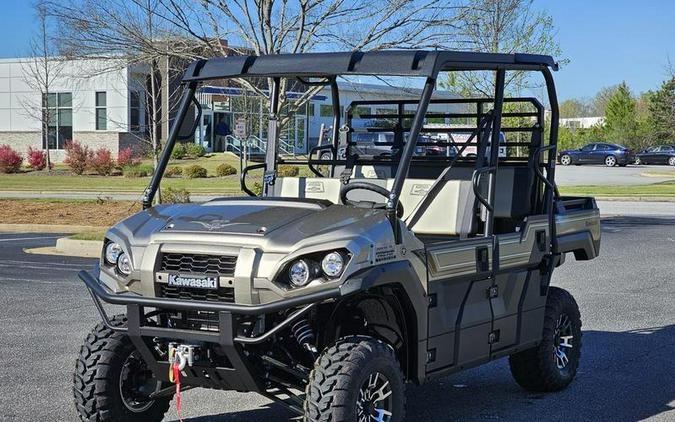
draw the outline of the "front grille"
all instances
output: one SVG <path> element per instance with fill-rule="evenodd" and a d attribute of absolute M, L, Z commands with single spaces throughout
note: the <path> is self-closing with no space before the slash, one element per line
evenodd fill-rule
<path fill-rule="evenodd" d="M 160 271 L 175 272 L 183 274 L 209 274 L 225 276 L 233 276 L 237 258 L 236 256 L 205 255 L 199 254 L 163 253 L 161 257 Z"/>
<path fill-rule="evenodd" d="M 196 288 L 172 286 L 165 284 L 158 283 L 158 296 L 163 298 L 212 302 L 225 302 L 230 303 L 234 302 L 234 287 L 221 287 L 213 290 Z"/>

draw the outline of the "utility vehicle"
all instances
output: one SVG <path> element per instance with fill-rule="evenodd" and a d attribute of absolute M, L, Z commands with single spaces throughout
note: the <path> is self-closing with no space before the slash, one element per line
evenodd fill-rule
<path fill-rule="evenodd" d="M 82 420 L 159 421 L 168 409 L 178 381 L 183 388 L 199 387 L 259 393 L 283 404 L 308 421 L 404 421 L 406 382 L 420 383 L 507 356 L 516 382 L 529 391 L 554 391 L 566 387 L 576 374 L 581 350 L 581 318 L 571 294 L 550 284 L 553 271 L 570 252 L 580 261 L 597 257 L 600 244 L 600 215 L 593 198 L 559 196 L 554 179 L 558 122 L 558 106 L 552 74 L 557 65 L 550 56 L 440 51 L 384 51 L 215 58 L 193 62 L 183 76 L 184 92 L 159 164 L 143 197 L 144 210 L 112 227 L 106 234 L 99 267 L 79 274 L 103 319 L 83 344 L 74 375 L 75 403 Z M 204 81 L 257 77 L 269 82 L 269 121 L 265 162 L 247 165 L 241 173 L 242 188 L 250 197 L 224 197 L 201 203 L 151 206 L 176 141 L 190 130 L 190 117 L 201 112 L 195 93 Z M 370 104 L 396 105 L 397 114 L 359 116 L 390 121 L 364 129 L 371 132 L 394 132 L 390 154 L 358 155 L 352 152 L 351 110 L 364 102 L 350 104 L 341 116 L 337 78 L 356 76 L 421 78 L 418 100 L 371 100 Z M 311 87 L 330 87 L 334 112 L 331 143 L 317 147 L 304 160 L 279 155 L 279 100 L 283 78 Z M 433 98 L 440 72 L 479 71 L 494 75 L 494 98 Z M 553 119 L 545 131 L 544 106 L 535 98 L 503 98 L 506 72 L 527 71 L 543 76 Z M 417 147 L 439 146 L 440 140 L 424 146 L 425 139 L 451 132 L 473 134 L 461 144 L 447 143 L 459 152 L 452 155 L 415 155 Z M 279 164 L 307 165 L 313 177 L 279 177 Z M 452 104 L 451 112 L 428 113 L 430 102 Z M 125 314 L 110 317 L 102 303 L 126 306 Z M 499 134 L 506 133 L 509 155 L 499 158 Z M 258 197 L 250 184 L 257 168 L 263 191 Z M 453 120 L 445 127 L 424 125 L 431 118 Z M 479 150 L 474 157 L 463 156 L 462 149 L 472 145 Z M 328 149 L 329 159 L 319 158 Z M 455 127 L 458 119 L 467 127 Z"/>

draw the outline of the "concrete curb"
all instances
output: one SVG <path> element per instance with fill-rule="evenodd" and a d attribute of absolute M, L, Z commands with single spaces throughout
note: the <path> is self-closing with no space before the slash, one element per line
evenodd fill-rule
<path fill-rule="evenodd" d="M 32 254 L 70 256 L 88 258 L 100 258 L 103 243 L 102 241 L 82 240 L 76 240 L 65 237 L 57 239 L 55 247 L 25 248 L 24 252 Z"/>
<path fill-rule="evenodd" d="M 103 231 L 107 229 L 107 227 L 103 227 L 79 225 L 62 225 L 40 224 L 12 224 L 2 223 L 0 226 L 0 232 L 27 233 L 74 233 L 94 231 Z"/>
<path fill-rule="evenodd" d="M 100 258 L 103 245 L 103 241 L 91 240 L 79 240 L 67 238 L 58 238 L 56 244 L 56 250 L 70 256 L 75 256 L 91 258 Z"/>

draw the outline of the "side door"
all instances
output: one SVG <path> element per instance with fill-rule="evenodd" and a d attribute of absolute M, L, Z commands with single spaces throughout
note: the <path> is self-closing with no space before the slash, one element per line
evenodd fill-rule
<path fill-rule="evenodd" d="M 663 163 L 665 164 L 669 164 L 670 158 L 674 156 L 675 156 L 675 150 L 674 146 L 666 145 L 661 147 L 661 149 L 663 152 Z"/>
<path fill-rule="evenodd" d="M 606 144 L 595 144 L 595 147 L 591 153 L 591 157 L 590 162 L 594 164 L 600 164 L 604 163 L 605 157 L 609 148 Z"/>
<path fill-rule="evenodd" d="M 595 148 L 596 144 L 590 144 L 583 147 L 582 147 L 581 151 L 579 155 L 579 162 L 582 163 L 586 163 L 590 162 L 592 157 L 592 153 Z"/>
<path fill-rule="evenodd" d="M 668 158 L 668 152 L 666 148 L 669 148 L 666 146 L 659 146 L 655 148 L 654 153 L 654 157 L 652 161 L 657 164 L 663 164 L 667 163 Z"/>
<path fill-rule="evenodd" d="M 490 299 L 487 293 L 493 283 L 490 275 L 493 259 L 492 252 L 494 236 L 467 239 L 459 239 L 427 245 L 426 254 L 428 273 L 429 306 L 428 315 L 428 360 L 426 370 L 428 374 L 456 367 L 471 366 L 486 362 L 490 359 L 490 349 L 489 338 L 492 331 L 492 315 Z"/>

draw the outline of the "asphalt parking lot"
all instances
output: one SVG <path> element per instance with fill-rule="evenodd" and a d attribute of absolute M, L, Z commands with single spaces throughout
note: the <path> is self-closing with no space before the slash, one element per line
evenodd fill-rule
<path fill-rule="evenodd" d="M 442 420 L 478 421 L 491 420 L 526 421 L 675 421 L 675 294 L 673 249 L 675 245 L 675 216 L 619 216 L 604 219 L 602 255 L 594 261 L 576 263 L 572 258 L 555 274 L 554 284 L 570 289 L 580 304 L 584 326 L 582 362 L 577 380 L 565 391 L 552 394 L 533 394 L 522 390 L 512 381 L 505 359 L 420 386 L 408 386 L 408 421 Z M 59 234 L 0 234 L 0 357 L 0 421 L 77 421 L 72 403 L 71 374 L 80 343 L 98 318 L 87 293 L 75 277 L 78 270 L 93 264 L 93 260 L 24 254 L 22 248 L 52 245 Z M 278 405 L 256 395 L 193 389 L 183 394 L 183 418 L 191 422 L 262 421 L 287 421 L 291 415 Z M 177 417 L 173 408 L 166 419 L 174 421 Z"/>
<path fill-rule="evenodd" d="M 667 177 L 648 177 L 641 175 L 646 172 L 671 173 L 675 173 L 675 168 L 664 165 L 641 165 L 639 166 L 631 165 L 624 167 L 614 167 L 610 168 L 602 165 L 589 165 L 575 166 L 577 165 L 564 166 L 560 164 L 556 166 L 556 183 L 561 186 L 600 185 L 606 186 L 651 184 L 674 179 L 675 176 Z"/>

